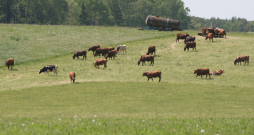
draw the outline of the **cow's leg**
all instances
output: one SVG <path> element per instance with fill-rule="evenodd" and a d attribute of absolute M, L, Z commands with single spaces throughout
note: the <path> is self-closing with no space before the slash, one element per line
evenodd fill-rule
<path fill-rule="evenodd" d="M 161 81 L 161 77 L 159 77 L 159 83 Z"/>
<path fill-rule="evenodd" d="M 151 78 L 152 80 L 153 82 L 153 78 Z"/>
<path fill-rule="evenodd" d="M 147 83 L 148 82 L 150 78 L 148 77 Z"/>

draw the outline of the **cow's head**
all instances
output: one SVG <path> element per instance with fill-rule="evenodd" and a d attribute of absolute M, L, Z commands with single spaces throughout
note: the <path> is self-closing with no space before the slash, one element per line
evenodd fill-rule
<path fill-rule="evenodd" d="M 91 50 L 91 46 L 88 50 L 89 52 Z"/>
<path fill-rule="evenodd" d="M 208 38 L 208 36 L 206 36 L 205 40 L 209 39 Z"/>
<path fill-rule="evenodd" d="M 196 74 L 198 70 L 194 70 L 194 74 Z"/>
<path fill-rule="evenodd" d="M 234 62 L 234 64 L 235 66 L 238 61 L 237 58 Z"/>
<path fill-rule="evenodd" d="M 75 53 L 73 56 L 73 59 L 75 59 Z"/>
<path fill-rule="evenodd" d="M 186 45 L 184 48 L 184 52 L 186 49 Z"/>
<path fill-rule="evenodd" d="M 147 76 L 147 73 L 149 72 L 143 72 L 143 75 L 141 76 Z"/>
<path fill-rule="evenodd" d="M 149 55 L 149 52 L 147 52 L 146 55 Z"/>
<path fill-rule="evenodd" d="M 94 56 L 94 57 L 98 55 L 97 54 L 95 51 Z"/>
<path fill-rule="evenodd" d="M 39 74 L 42 73 L 42 70 L 39 70 L 38 74 L 39 72 Z"/>
<path fill-rule="evenodd" d="M 140 62 L 142 61 L 138 61 L 138 65 L 140 65 Z"/>

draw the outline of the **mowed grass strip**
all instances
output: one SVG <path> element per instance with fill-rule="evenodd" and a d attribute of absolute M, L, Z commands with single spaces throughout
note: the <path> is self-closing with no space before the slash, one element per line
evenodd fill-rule
<path fill-rule="evenodd" d="M 144 117 L 158 117 L 169 118 L 173 117 L 178 118 L 210 118 L 208 117 L 219 118 L 244 117 L 248 118 L 254 116 L 253 109 L 254 109 L 253 104 L 254 93 L 253 88 L 245 88 L 222 86 L 198 84 L 176 84 L 152 82 L 149 83 L 145 82 L 87 82 L 83 83 L 66 84 L 53 86 L 27 88 L 27 89 L 8 91 L 2 91 L 0 95 L 1 109 L 0 111 L 1 117 L 7 118 L 24 117 L 45 117 L 49 116 L 54 117 L 70 117 L 77 116 L 89 118 L 95 115 L 99 117 L 116 117 L 114 118 L 131 117 L 137 118 Z"/>

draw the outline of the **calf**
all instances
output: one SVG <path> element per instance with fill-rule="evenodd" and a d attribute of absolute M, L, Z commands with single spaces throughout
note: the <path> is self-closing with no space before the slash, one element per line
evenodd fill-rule
<path fill-rule="evenodd" d="M 109 60 L 111 57 L 111 60 L 113 56 L 114 60 L 117 52 L 116 50 L 112 50 L 110 51 L 109 51 L 105 58 L 106 60 L 109 56 Z"/>
<path fill-rule="evenodd" d="M 47 72 L 49 76 L 49 72 L 54 72 L 54 76 L 56 74 L 57 77 L 57 72 L 58 66 L 56 65 L 48 65 L 46 66 L 45 66 L 41 69 L 39 70 L 39 74 L 43 72 L 45 73 L 45 76 Z"/>
<path fill-rule="evenodd" d="M 177 33 L 176 43 L 178 39 L 178 43 L 179 41 L 179 39 L 185 39 L 188 35 L 189 37 L 189 34 Z"/>
<path fill-rule="evenodd" d="M 76 51 L 73 56 L 73 58 L 74 60 L 76 56 L 79 60 L 79 56 L 83 56 L 83 60 L 85 56 L 85 61 L 86 59 L 86 52 L 87 54 L 86 50 L 78 50 L 80 51 Z"/>
<path fill-rule="evenodd" d="M 98 48 L 100 48 L 100 45 L 96 45 L 91 47 L 87 50 L 89 51 L 92 50 L 94 55 L 95 50 Z"/>
<path fill-rule="evenodd" d="M 193 36 L 187 36 L 184 42 L 186 44 L 188 42 L 195 42 L 195 37 Z"/>
<path fill-rule="evenodd" d="M 9 59 L 5 62 L 5 66 L 8 66 L 8 71 L 9 69 L 10 65 L 12 70 L 14 65 L 14 60 L 15 59 L 11 58 Z"/>
<path fill-rule="evenodd" d="M 126 54 L 126 45 L 119 45 L 117 48 L 117 53 L 121 53 L 119 52 L 122 51 L 124 55 L 124 51 Z"/>
<path fill-rule="evenodd" d="M 153 46 L 150 46 L 148 49 L 147 53 L 145 54 L 148 55 L 151 53 L 152 56 L 153 52 L 155 56 L 155 53 L 156 49 L 155 48 L 157 47 Z"/>
<path fill-rule="evenodd" d="M 202 75 L 206 75 L 206 79 L 208 74 L 210 79 L 211 78 L 209 72 L 209 68 L 199 68 L 201 69 L 194 70 L 194 74 L 196 74 L 196 79 L 198 75 L 199 76 L 200 76 L 200 74 L 202 79 Z"/>
<path fill-rule="evenodd" d="M 107 59 L 97 59 L 94 64 L 94 67 L 98 67 L 99 70 L 99 65 L 104 65 L 104 69 L 105 68 L 107 67 L 106 63 L 107 65 Z"/>
<path fill-rule="evenodd" d="M 70 72 L 69 76 L 71 80 L 71 82 L 75 83 L 73 82 L 75 82 L 75 78 L 76 76 L 75 72 Z"/>
<path fill-rule="evenodd" d="M 195 48 L 195 52 L 196 50 L 196 42 L 187 42 L 185 48 L 184 46 L 184 50 L 185 52 L 186 48 L 187 48 L 189 52 L 189 48 L 193 48 L 192 52 Z"/>
<path fill-rule="evenodd" d="M 161 80 L 161 71 L 152 71 L 150 72 L 143 72 L 143 76 L 147 76 L 148 78 L 147 83 L 151 77 L 152 81 L 153 81 L 153 78 L 159 77 L 159 83 Z"/>
<path fill-rule="evenodd" d="M 207 40 L 209 37 L 209 42 L 211 38 L 213 43 L 213 39 L 214 35 L 213 33 L 208 33 L 208 35 L 207 35 L 205 40 Z"/>
<path fill-rule="evenodd" d="M 218 75 L 219 77 L 223 72 L 224 74 L 224 70 L 221 70 L 217 71 L 209 72 L 209 75 L 213 75 L 214 76 Z"/>
<path fill-rule="evenodd" d="M 244 66 L 245 65 L 247 61 L 248 65 L 249 65 L 249 56 L 247 55 L 241 55 L 237 57 L 234 62 L 234 64 L 235 66 L 237 62 L 239 64 L 240 61 L 240 66 L 242 61 L 245 62 Z"/>
<path fill-rule="evenodd" d="M 151 61 L 151 65 L 150 63 L 151 66 L 153 64 L 154 66 L 154 55 L 142 55 L 138 62 L 138 65 L 140 65 L 141 60 L 142 62 L 142 67 L 146 60 L 147 61 Z"/>

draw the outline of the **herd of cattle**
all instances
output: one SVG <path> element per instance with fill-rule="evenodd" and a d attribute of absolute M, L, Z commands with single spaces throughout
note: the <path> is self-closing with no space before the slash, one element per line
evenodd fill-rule
<path fill-rule="evenodd" d="M 119 45 L 115 51 L 115 47 L 101 48 L 100 49 L 100 45 L 96 45 L 89 48 L 88 51 L 93 51 L 93 53 L 94 57 L 99 56 L 101 55 L 105 57 L 105 59 L 97 59 L 94 63 L 94 67 L 99 69 L 99 65 L 104 65 L 104 68 L 108 67 L 107 66 L 107 58 L 112 59 L 113 56 L 114 60 L 117 53 L 119 54 L 122 50 L 122 54 L 126 53 L 126 45 Z M 185 47 L 184 46 L 184 51 L 187 49 L 192 48 L 196 50 L 196 46 L 195 37 L 193 36 L 189 36 L 189 34 L 182 33 L 178 33 L 176 39 L 176 43 L 180 39 L 184 39 Z M 141 61 L 143 66 L 146 60 L 147 61 L 152 63 L 149 65 L 154 65 L 154 60 L 156 48 L 155 46 L 150 46 L 146 54 L 141 56 L 138 62 L 139 66 Z M 226 36 L 226 34 L 225 30 L 216 28 L 217 29 L 209 28 L 203 28 L 201 29 L 203 36 L 206 35 L 205 41 L 208 38 L 213 40 L 213 35 L 219 33 Z M 225 71 L 223 70 L 215 71 L 211 72 L 210 73 L 209 68 L 200 68 L 196 70 L 194 70 L 194 74 L 196 74 L 196 78 L 198 76 L 206 75 L 206 79 L 208 75 L 220 75 Z M 43 67 L 43 68 L 39 70 L 39 74 L 43 72 L 46 74 L 49 74 L 49 72 L 54 72 L 54 76 L 56 74 L 57 77 L 57 72 L 58 66 L 56 65 L 48 65 Z M 153 78 L 159 77 L 159 83 L 161 80 L 161 71 L 152 71 L 150 72 L 145 72 L 144 71 L 143 76 L 147 76 L 148 80 L 147 79 L 148 82 L 150 78 L 153 80 Z M 247 55 L 240 55 L 242 56 L 237 56 L 234 62 L 234 65 L 244 62 L 249 64 L 249 56 Z M 79 50 L 74 53 L 73 58 L 74 59 L 77 57 L 79 60 L 79 56 L 83 56 L 83 59 L 87 57 L 87 53 L 86 50 Z M 9 71 L 9 67 L 13 68 L 14 64 L 14 60 L 15 59 L 11 58 L 5 62 L 6 67 L 7 65 Z M 76 75 L 75 72 L 70 72 L 69 77 L 74 84 Z"/>

